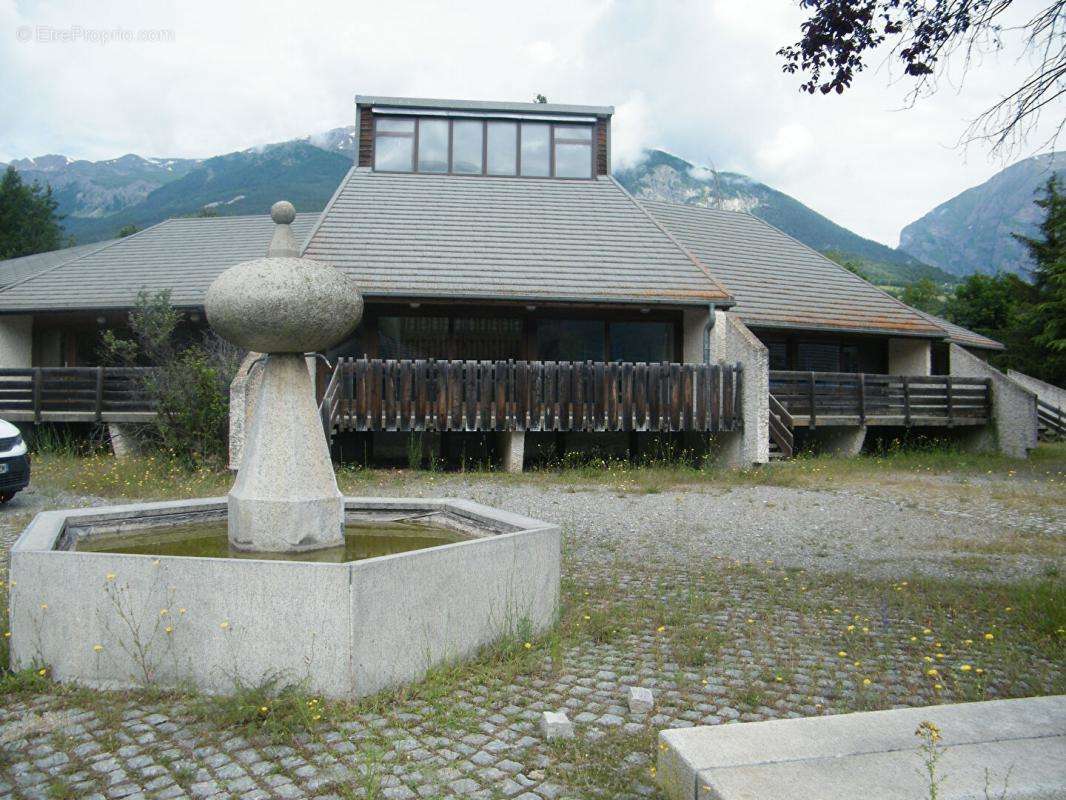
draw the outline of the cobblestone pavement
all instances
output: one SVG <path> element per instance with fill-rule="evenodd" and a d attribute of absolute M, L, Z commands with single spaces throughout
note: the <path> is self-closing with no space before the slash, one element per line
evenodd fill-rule
<path fill-rule="evenodd" d="M 894 578 L 868 582 L 837 573 L 839 553 L 824 571 L 812 549 L 834 547 L 834 530 L 859 503 L 847 495 L 752 487 L 734 491 L 723 523 L 707 516 L 721 511 L 723 495 L 674 492 L 620 497 L 608 493 L 537 489 L 521 485 L 468 486 L 467 496 L 564 522 L 566 537 L 564 574 L 565 616 L 558 635 L 515 647 L 391 697 L 352 706 L 328 704 L 317 728 L 279 744 L 226 727 L 194 710 L 195 699 L 141 694 L 92 694 L 52 688 L 0 698 L 0 798 L 25 798 L 502 798 L 655 797 L 655 731 L 662 729 L 1063 691 L 1061 639 L 1043 637 L 1018 620 L 1005 589 L 993 587 L 974 600 L 909 579 L 912 562 L 888 545 Z M 811 541 L 770 565 L 765 558 L 777 539 L 755 535 L 770 503 L 781 503 L 777 519 L 793 518 L 800 503 Z M 536 723 L 545 710 L 566 710 L 578 734 L 572 741 L 545 743 Z M 900 515 L 912 514 L 948 534 L 975 533 L 972 519 L 962 523 L 885 498 Z M 626 702 L 628 686 L 648 686 L 656 695 L 651 713 L 631 713 Z M 412 493 L 458 493 L 464 483 L 446 480 L 413 486 Z M 712 529 L 731 525 L 753 541 L 729 546 Z M 886 509 L 863 509 L 843 539 Z M 873 564 L 877 548 L 854 547 L 850 557 Z M 896 520 L 869 531 L 887 542 Z M 826 516 L 811 516 L 809 503 L 821 504 Z M 598 523 L 592 517 L 610 504 L 612 511 Z M 790 566 L 808 558 L 808 570 Z"/>

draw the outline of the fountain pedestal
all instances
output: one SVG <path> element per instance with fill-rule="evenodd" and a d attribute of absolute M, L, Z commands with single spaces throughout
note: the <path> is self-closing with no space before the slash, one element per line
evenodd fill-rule
<path fill-rule="evenodd" d="M 228 497 L 228 527 L 230 544 L 238 550 L 268 552 L 299 552 L 344 545 L 344 510 L 303 353 L 325 350 L 351 333 L 362 316 L 362 299 L 350 278 L 327 264 L 300 257 L 289 225 L 296 215 L 291 204 L 281 201 L 270 210 L 276 226 L 266 258 L 245 262 L 228 269 L 213 282 L 204 301 L 209 322 L 222 337 L 250 351 L 267 353 L 262 380 L 258 389 L 237 478 Z"/>
<path fill-rule="evenodd" d="M 290 353 L 270 355 L 265 364 L 241 466 L 228 498 L 229 535 L 231 544 L 238 549 L 274 552 L 295 552 L 343 545 L 344 512 L 343 499 L 337 485 L 304 357 Z"/>

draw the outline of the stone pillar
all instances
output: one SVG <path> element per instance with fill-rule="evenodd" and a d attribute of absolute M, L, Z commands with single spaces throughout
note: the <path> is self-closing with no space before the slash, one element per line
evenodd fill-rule
<path fill-rule="evenodd" d="M 743 431 L 721 434 L 716 437 L 719 463 L 731 467 L 746 468 L 769 461 L 769 351 L 737 316 L 728 312 L 716 311 L 715 324 L 711 333 L 711 361 L 742 365 L 741 396 Z"/>
<path fill-rule="evenodd" d="M 29 315 L 0 315 L 0 368 L 26 368 L 32 366 L 33 350 L 33 317 Z"/>
<path fill-rule="evenodd" d="M 953 376 L 991 379 L 992 425 L 979 427 L 969 426 L 959 426 L 959 437 L 964 444 L 976 451 L 998 451 L 1006 455 L 1018 458 L 1026 458 L 1030 450 L 1037 446 L 1038 425 L 1036 395 L 996 369 L 956 344 L 951 344 L 949 350 L 950 372 Z"/>
<path fill-rule="evenodd" d="M 918 375 L 927 376 L 932 374 L 932 340 L 913 338 L 890 338 L 888 342 L 888 373 L 892 375 Z"/>
<path fill-rule="evenodd" d="M 258 388 L 262 378 L 262 353 L 250 352 L 245 358 L 231 384 L 229 395 L 229 469 L 234 472 L 239 469 L 243 452 L 247 422 L 251 417 Z"/>
<path fill-rule="evenodd" d="M 867 430 L 866 426 L 838 426 L 826 427 L 822 426 L 805 432 L 805 440 L 810 442 L 814 445 L 818 452 L 843 457 L 853 457 L 860 455 L 866 436 Z"/>
<path fill-rule="evenodd" d="M 229 537 L 232 545 L 245 550 L 294 552 L 343 545 L 344 503 L 336 481 L 303 354 L 271 354 L 266 362 L 245 439 L 244 456 L 233 487 L 229 494 Z"/>
<path fill-rule="evenodd" d="M 525 444 L 525 432 L 520 430 L 515 432 L 502 432 L 498 434 L 498 448 L 500 453 L 502 470 L 509 473 L 521 473 L 523 469 Z"/>

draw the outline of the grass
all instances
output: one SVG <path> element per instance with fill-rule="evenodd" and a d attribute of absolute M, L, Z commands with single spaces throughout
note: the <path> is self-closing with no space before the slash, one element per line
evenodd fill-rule
<path fill-rule="evenodd" d="M 301 685 L 285 683 L 279 675 L 269 675 L 256 684 L 247 685 L 236 680 L 236 689 L 232 694 L 195 696 L 189 706 L 190 715 L 195 719 L 239 731 L 248 736 L 261 736 L 274 743 L 292 742 L 300 734 L 312 734 L 331 723 L 334 706 L 309 692 Z"/>

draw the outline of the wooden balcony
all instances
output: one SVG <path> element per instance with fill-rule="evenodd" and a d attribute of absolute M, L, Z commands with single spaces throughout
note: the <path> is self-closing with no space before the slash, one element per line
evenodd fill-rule
<path fill-rule="evenodd" d="M 0 369 L 0 417 L 10 421 L 55 422 L 143 422 L 153 419 L 156 411 L 143 390 L 143 381 L 150 368 L 83 367 L 79 368 L 44 368 Z"/>
<path fill-rule="evenodd" d="M 683 432 L 718 432 L 741 429 L 739 365 L 709 364 L 592 362 L 461 361 L 342 359 L 336 364 L 320 405 L 325 432 L 436 431 Z"/>
<path fill-rule="evenodd" d="M 867 425 L 930 426 L 985 425 L 990 421 L 992 409 L 990 380 L 944 376 L 910 376 L 845 373 L 770 371 L 770 392 L 791 418 L 791 425 L 814 428 L 818 426 Z"/>

